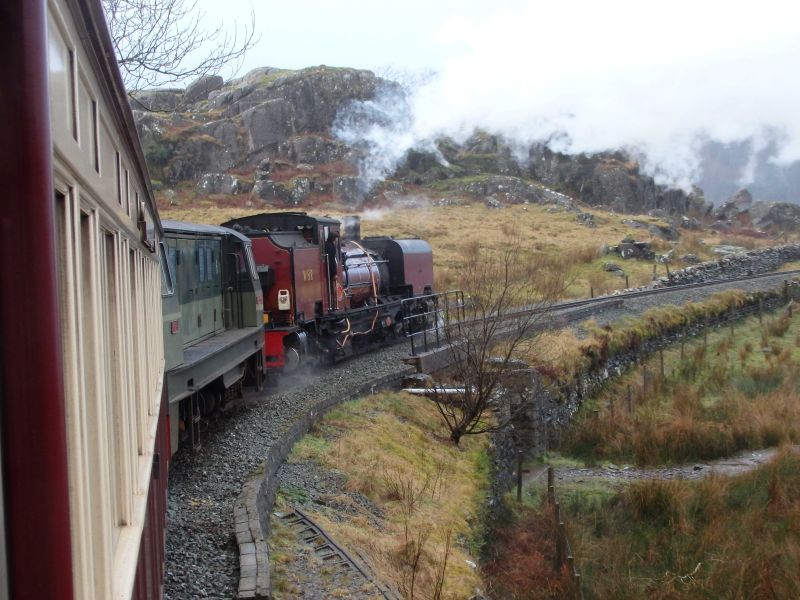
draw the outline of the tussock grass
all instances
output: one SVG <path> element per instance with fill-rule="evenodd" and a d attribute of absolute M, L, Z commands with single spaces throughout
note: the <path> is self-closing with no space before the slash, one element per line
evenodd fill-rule
<path fill-rule="evenodd" d="M 571 331 L 544 332 L 540 338 L 540 342 L 526 354 L 520 354 L 520 358 L 536 366 L 539 372 L 551 383 L 559 385 L 572 382 L 578 373 L 604 367 L 609 358 L 627 352 L 638 352 L 644 342 L 680 331 L 690 325 L 712 321 L 745 304 L 749 298 L 744 292 L 737 290 L 728 290 L 714 295 L 701 303 L 688 303 L 682 307 L 667 305 L 648 310 L 641 317 L 626 319 L 617 324 L 600 326 L 591 319 L 583 325 L 587 332 L 586 338 L 580 339 Z M 695 356 L 695 364 L 700 357 Z M 694 363 L 686 363 L 688 368 Z"/>
<path fill-rule="evenodd" d="M 786 449 L 767 465 L 734 478 L 712 477 L 694 482 L 669 480 L 635 482 L 591 510 L 575 512 L 566 506 L 575 552 L 586 583 L 584 590 L 586 598 L 795 598 L 800 597 L 798 522 L 800 515 L 800 458 L 796 452 Z"/>
<path fill-rule="evenodd" d="M 602 246 L 618 244 L 628 234 L 639 240 L 653 242 L 660 253 L 674 248 L 678 256 L 687 253 L 695 254 L 702 260 L 715 259 L 709 247 L 720 240 L 714 233 L 684 231 L 679 242 L 666 242 L 652 237 L 646 230 L 621 224 L 623 219 L 633 218 L 650 223 L 661 223 L 658 219 L 647 216 L 622 216 L 587 208 L 594 216 L 596 228 L 588 228 L 576 222 L 574 212 L 551 212 L 552 208 L 535 205 L 514 205 L 499 209 L 489 209 L 479 202 L 463 199 L 463 206 L 425 206 L 425 199 L 417 203 L 423 206 L 367 209 L 362 214 L 362 232 L 364 236 L 391 235 L 397 238 L 418 237 L 430 242 L 434 251 L 436 286 L 441 290 L 456 287 L 461 271 L 470 266 L 470 258 L 479 247 L 486 252 L 500 252 L 512 239 L 519 240 L 536 255 L 550 259 L 555 268 L 569 270 L 573 281 L 565 293 L 569 297 L 588 297 L 591 286 L 596 294 L 607 293 L 625 287 L 625 279 L 603 270 L 605 262 L 617 262 L 628 273 L 630 286 L 645 285 L 653 279 L 653 261 L 625 260 L 615 256 L 601 256 Z M 202 223 L 217 224 L 233 218 L 261 212 L 289 210 L 266 205 L 247 196 L 199 198 L 195 189 L 178 189 L 178 206 L 171 206 L 165 198 L 159 203 L 161 217 Z M 318 199 L 312 199 L 311 206 L 300 208 L 313 214 L 339 216 L 353 213 L 353 207 L 331 203 L 319 204 Z M 768 245 L 768 240 L 750 240 L 752 244 Z M 658 275 L 667 274 L 663 265 L 657 265 Z M 681 268 L 677 262 L 671 268 Z"/>
<path fill-rule="evenodd" d="M 441 598 L 467 598 L 482 584 L 480 576 L 466 561 L 474 562 L 480 537 L 482 495 L 488 485 L 489 471 L 485 436 L 467 436 L 458 448 L 448 442 L 435 407 L 428 400 L 400 393 L 388 393 L 346 403 L 328 413 L 316 430 L 296 445 L 290 460 L 310 460 L 343 473 L 347 478 L 346 489 L 366 497 L 380 509 L 382 520 L 377 525 L 374 516 L 356 503 L 350 503 L 353 516 L 347 519 L 336 518 L 324 509 L 309 509 L 338 542 L 365 555 L 382 580 L 391 583 L 408 598 L 413 577 L 416 598 L 434 597 L 438 586 L 441 590 Z M 442 565 L 446 556 L 447 561 L 442 580 Z"/>
<path fill-rule="evenodd" d="M 740 450 L 760 448 L 800 440 L 800 351 L 795 344 L 785 344 L 786 337 L 796 342 L 800 329 L 800 319 L 784 312 L 760 325 L 754 316 L 736 325 L 733 339 L 727 327 L 709 334 L 707 346 L 701 338 L 685 344 L 682 359 L 680 345 L 665 351 L 665 378 L 661 377 L 658 356 L 652 356 L 640 366 L 607 385 L 593 402 L 587 404 L 563 439 L 562 449 L 591 462 L 607 460 L 636 462 L 643 465 L 705 460 L 729 455 Z M 631 411 L 628 406 L 627 389 L 632 389 Z"/>
<path fill-rule="evenodd" d="M 552 517 L 542 511 L 522 507 L 518 507 L 512 521 L 497 528 L 494 533 L 489 558 L 483 566 L 490 597 L 512 600 L 541 600 L 555 598 L 567 598 L 570 590 L 570 582 L 566 572 L 555 572 L 554 567 L 556 552 L 554 540 L 555 534 Z"/>

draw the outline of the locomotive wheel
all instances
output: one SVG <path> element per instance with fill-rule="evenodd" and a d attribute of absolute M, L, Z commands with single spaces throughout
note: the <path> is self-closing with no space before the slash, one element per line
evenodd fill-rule
<path fill-rule="evenodd" d="M 284 372 L 291 372 L 295 370 L 299 365 L 301 361 L 300 354 L 296 348 L 292 346 L 284 346 L 285 356 Z"/>

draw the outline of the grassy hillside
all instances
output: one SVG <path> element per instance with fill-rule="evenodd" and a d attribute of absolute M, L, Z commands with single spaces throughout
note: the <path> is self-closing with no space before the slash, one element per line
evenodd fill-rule
<path fill-rule="evenodd" d="M 625 225 L 622 220 L 633 218 L 652 224 L 662 223 L 659 219 L 647 216 L 633 217 L 592 210 L 596 227 L 591 228 L 576 222 L 575 213 L 537 205 L 514 205 L 499 209 L 487 208 L 483 203 L 476 202 L 460 206 L 435 206 L 369 210 L 362 213 L 362 236 L 389 235 L 397 238 L 416 237 L 429 241 L 433 247 L 437 287 L 441 290 L 457 286 L 458 272 L 466 266 L 476 247 L 488 252 L 498 251 L 514 240 L 527 252 L 541 256 L 550 261 L 554 268 L 568 273 L 571 284 L 566 292 L 569 297 L 588 297 L 591 287 L 596 295 L 624 288 L 625 278 L 603 270 L 605 262 L 616 262 L 626 271 L 630 287 L 651 282 L 653 274 L 653 260 L 622 260 L 618 256 L 601 254 L 602 246 L 618 244 L 627 235 L 641 241 L 652 241 L 654 250 L 661 253 L 674 249 L 678 257 L 686 253 L 695 254 L 702 260 L 715 258 L 709 246 L 718 242 L 752 247 L 768 245 L 770 240 L 724 236 L 711 232 L 682 231 L 680 242 L 668 242 L 652 237 L 646 230 Z M 166 207 L 161 209 L 161 217 L 201 223 L 218 224 L 232 218 L 275 209 L 229 208 L 209 202 L 192 208 Z M 337 217 L 353 213 L 347 207 L 328 205 L 321 209 L 307 209 L 313 214 L 325 214 Z M 658 275 L 666 274 L 664 265 L 657 265 Z M 671 266 L 676 269 L 684 266 L 678 261 Z"/>
<path fill-rule="evenodd" d="M 579 487 L 571 497 L 562 496 L 574 551 L 585 581 L 585 598 L 652 599 L 800 598 L 800 537 L 800 457 L 795 451 L 785 450 L 770 463 L 752 472 L 731 478 L 711 477 L 696 482 L 680 481 L 640 481 L 600 499 L 580 494 Z"/>

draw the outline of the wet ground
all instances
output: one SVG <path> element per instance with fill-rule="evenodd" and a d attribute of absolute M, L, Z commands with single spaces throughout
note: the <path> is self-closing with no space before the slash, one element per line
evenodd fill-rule
<path fill-rule="evenodd" d="M 742 452 L 732 456 L 712 461 L 657 467 L 641 467 L 608 463 L 593 467 L 556 467 L 555 472 L 556 483 L 574 482 L 578 483 L 592 480 L 603 479 L 610 483 L 617 482 L 621 484 L 636 480 L 653 479 L 668 480 L 673 479 L 692 480 L 714 475 L 732 476 L 753 470 L 771 460 L 778 451 L 777 447 L 758 450 Z M 540 465 L 523 474 L 523 486 L 527 488 L 539 482 L 545 484 L 547 465 Z M 794 451 L 800 451 L 800 447 L 795 447 Z"/>

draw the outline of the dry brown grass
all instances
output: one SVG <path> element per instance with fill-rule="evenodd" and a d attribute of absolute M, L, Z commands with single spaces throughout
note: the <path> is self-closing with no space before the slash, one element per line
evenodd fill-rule
<path fill-rule="evenodd" d="M 493 540 L 489 551 L 490 555 L 483 568 L 491 597 L 512 600 L 540 600 L 570 597 L 571 583 L 566 571 L 558 573 L 554 568 L 556 553 L 554 540 L 556 535 L 552 517 L 549 513 L 521 507 L 512 522 L 499 527 L 493 533 Z"/>
<path fill-rule="evenodd" d="M 417 237 L 430 241 L 434 251 L 436 285 L 441 290 L 455 287 L 461 271 L 469 266 L 471 257 L 479 246 L 485 252 L 499 252 L 513 239 L 519 240 L 535 254 L 548 258 L 560 268 L 568 269 L 573 280 L 566 293 L 570 297 L 587 297 L 592 287 L 597 295 L 625 287 L 625 278 L 603 271 L 603 265 L 610 261 L 617 262 L 627 272 L 630 287 L 648 284 L 653 278 L 653 262 L 643 260 L 622 260 L 618 257 L 600 255 L 602 246 L 618 244 L 627 234 L 639 240 L 653 242 L 659 251 L 664 252 L 674 248 L 678 256 L 686 253 L 697 254 L 702 261 L 714 258 L 708 245 L 720 242 L 719 235 L 709 232 L 682 231 L 681 241 L 674 243 L 655 239 L 643 229 L 622 225 L 622 219 L 633 218 L 650 223 L 661 223 L 658 219 L 647 216 L 617 215 L 588 209 L 595 217 L 596 228 L 588 228 L 576 222 L 574 212 L 550 212 L 547 207 L 535 205 L 514 205 L 499 209 L 490 209 L 477 201 L 463 206 L 428 206 L 423 198 L 416 207 L 379 208 L 362 211 L 362 235 L 391 235 L 396 238 Z M 201 200 L 193 199 L 196 195 L 190 190 L 181 192 L 184 206 L 170 206 L 163 202 L 159 206 L 163 217 L 202 223 L 218 224 L 232 218 L 265 211 L 288 210 L 253 201 L 248 196 L 238 196 L 229 201 L 221 198 Z M 329 202 L 318 206 L 313 203 L 311 208 L 297 208 L 313 213 L 340 217 L 353 212 L 353 208 Z M 746 244 L 768 245 L 769 240 L 747 238 Z M 664 265 L 657 265 L 657 275 L 667 274 Z M 680 268 L 681 264 L 675 263 L 670 268 Z"/>
<path fill-rule="evenodd" d="M 444 556 L 448 556 L 442 599 L 468 598 L 482 584 L 479 574 L 468 566 L 467 559 L 477 563 L 465 541 L 473 538 L 480 523 L 481 494 L 487 483 L 488 471 L 485 456 L 486 436 L 471 436 L 456 447 L 448 442 L 435 408 L 428 400 L 404 394 L 383 394 L 343 405 L 327 415 L 319 431 L 298 443 L 292 459 L 313 460 L 345 474 L 348 488 L 365 496 L 379 507 L 385 516 L 378 527 L 361 506 L 353 505 L 354 517 L 333 519 L 324 511 L 310 511 L 337 541 L 366 555 L 382 581 L 391 582 L 408 597 L 411 572 L 409 564 L 416 558 L 420 559 L 415 576 L 416 598 L 427 598 L 433 596 Z M 448 534 L 451 547 L 446 551 Z"/>

